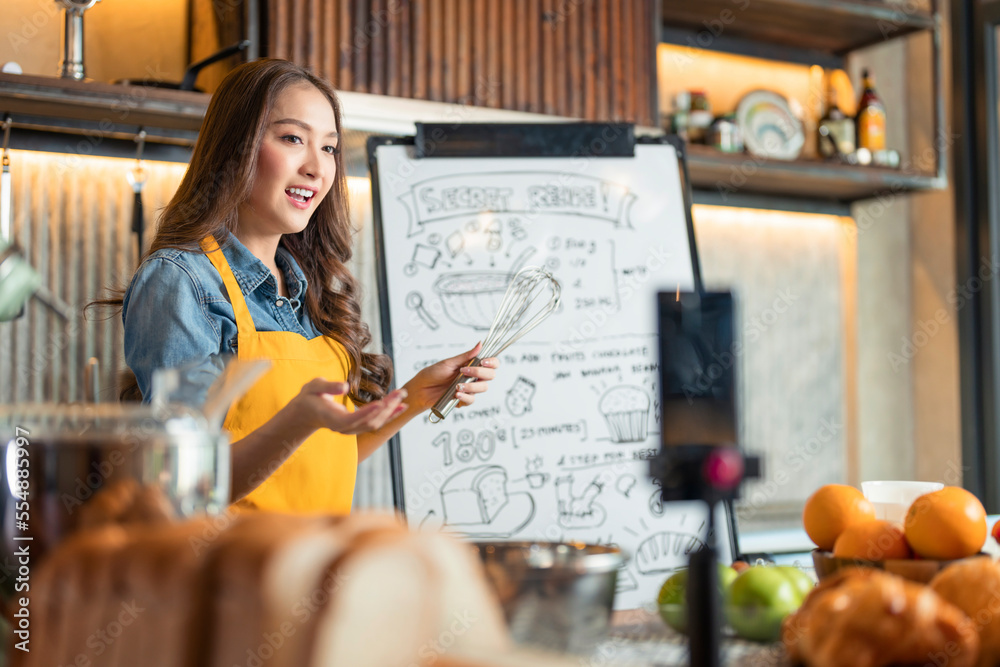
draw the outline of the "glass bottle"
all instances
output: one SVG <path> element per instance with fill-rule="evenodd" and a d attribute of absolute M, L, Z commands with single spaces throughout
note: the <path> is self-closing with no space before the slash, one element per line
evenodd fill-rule
<path fill-rule="evenodd" d="M 820 121 L 818 128 L 819 135 L 819 151 L 822 156 L 828 158 L 838 155 L 847 155 L 854 152 L 856 146 L 854 121 L 847 116 L 839 107 L 836 88 L 832 84 L 828 86 L 826 113 Z"/>
<path fill-rule="evenodd" d="M 867 68 L 863 70 L 863 90 L 858 107 L 858 111 L 856 119 L 858 148 L 865 148 L 873 153 L 884 150 L 886 146 L 886 112 L 883 104 L 874 89 L 874 80 Z"/>

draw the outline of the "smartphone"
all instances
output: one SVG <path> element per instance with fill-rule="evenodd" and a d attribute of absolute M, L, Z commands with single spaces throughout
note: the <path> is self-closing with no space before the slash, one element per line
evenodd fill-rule
<path fill-rule="evenodd" d="M 660 292 L 658 302 L 662 443 L 664 447 L 694 445 L 717 446 L 738 446 L 736 379 L 741 349 L 735 339 L 734 312 L 735 304 L 732 292 Z"/>

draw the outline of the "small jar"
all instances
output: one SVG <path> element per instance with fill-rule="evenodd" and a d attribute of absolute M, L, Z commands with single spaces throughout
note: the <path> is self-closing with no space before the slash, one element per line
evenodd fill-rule
<path fill-rule="evenodd" d="M 708 143 L 721 152 L 730 153 L 738 153 L 744 151 L 744 144 L 741 131 L 736 121 L 734 114 L 726 114 L 715 119 L 709 130 L 708 137 Z"/>

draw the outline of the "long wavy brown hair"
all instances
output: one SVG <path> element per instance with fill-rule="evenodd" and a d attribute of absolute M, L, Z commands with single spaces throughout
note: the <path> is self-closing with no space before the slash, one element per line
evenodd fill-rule
<path fill-rule="evenodd" d="M 332 85 L 292 62 L 276 59 L 262 59 L 241 65 L 228 74 L 213 94 L 188 168 L 174 196 L 162 212 L 156 233 L 145 256 L 168 247 L 201 254 L 200 241 L 212 234 L 221 245 L 238 226 L 238 207 L 249 199 L 256 174 L 259 151 L 274 103 L 283 91 L 294 84 L 311 84 L 327 97 L 333 109 L 338 134 L 343 142 L 340 105 Z M 345 265 L 352 255 L 352 228 L 349 216 L 347 183 L 341 151 L 337 151 L 335 182 L 301 233 L 283 235 L 281 242 L 300 265 L 310 285 L 303 301 L 307 311 L 319 331 L 343 344 L 351 361 L 348 378 L 351 399 L 360 404 L 383 397 L 393 377 L 388 356 L 363 351 L 372 339 L 369 329 L 361 320 L 358 283 Z M 91 304 L 122 308 L 124 290 L 114 289 L 111 298 Z M 136 396 L 137 386 L 123 386 L 121 396 Z"/>

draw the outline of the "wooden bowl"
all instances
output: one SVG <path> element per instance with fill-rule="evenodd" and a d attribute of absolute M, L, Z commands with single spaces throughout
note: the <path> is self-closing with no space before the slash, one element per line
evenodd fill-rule
<path fill-rule="evenodd" d="M 924 559 L 891 559 L 876 561 L 842 558 L 835 557 L 831 552 L 817 549 L 812 552 L 813 560 L 817 577 L 821 580 L 831 576 L 841 569 L 851 567 L 868 567 L 882 570 L 919 583 L 927 583 L 939 572 L 952 563 L 959 562 L 954 560 L 947 561 Z M 971 558 L 987 556 L 987 554 L 979 553 Z"/>

